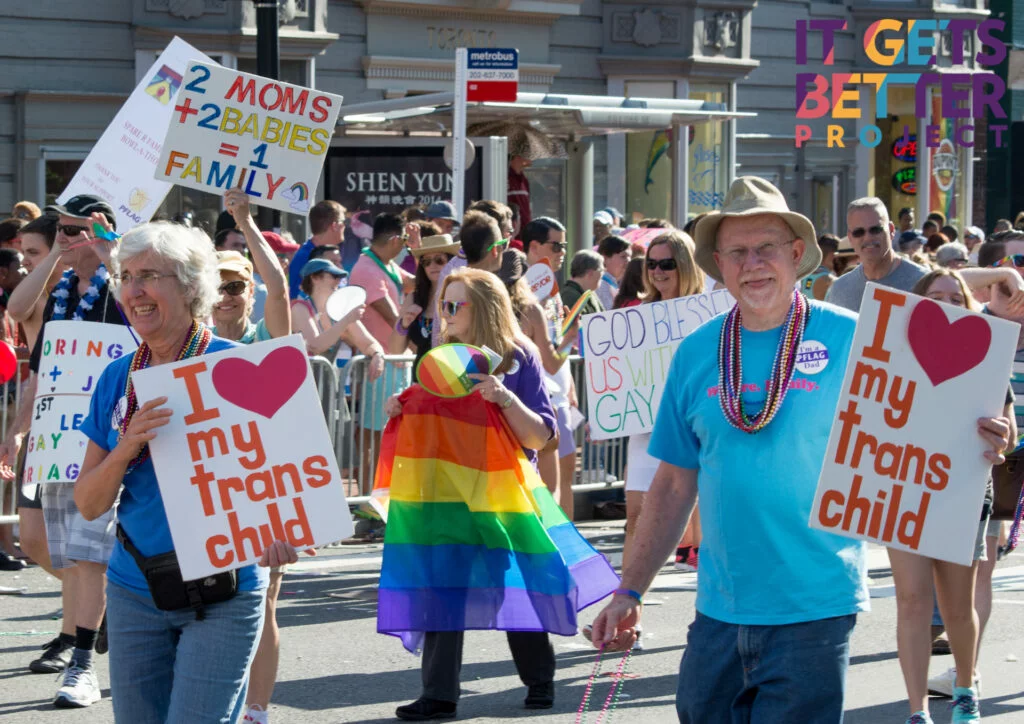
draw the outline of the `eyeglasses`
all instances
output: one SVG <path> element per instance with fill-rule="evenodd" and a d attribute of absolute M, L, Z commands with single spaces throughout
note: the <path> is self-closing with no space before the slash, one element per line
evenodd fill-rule
<path fill-rule="evenodd" d="M 1002 267 L 1006 262 L 1010 262 L 1015 268 L 1024 268 L 1024 254 L 1013 254 L 1005 257 L 999 261 L 991 265 L 993 267 Z"/>
<path fill-rule="evenodd" d="M 58 232 L 62 233 L 69 238 L 75 237 L 82 233 L 88 234 L 89 229 L 85 226 L 75 225 L 70 225 L 58 224 L 57 229 Z"/>
<path fill-rule="evenodd" d="M 442 301 L 440 304 L 442 314 L 450 318 L 454 318 L 460 309 L 465 306 L 469 306 L 471 302 L 465 301 Z"/>
<path fill-rule="evenodd" d="M 122 286 L 134 283 L 141 287 L 147 287 L 160 279 L 168 277 L 174 277 L 174 274 L 164 274 L 156 272 L 146 271 L 134 276 L 130 272 L 125 272 L 115 277 L 116 281 Z"/>
<path fill-rule="evenodd" d="M 421 266 L 425 267 L 434 266 L 443 266 L 447 264 L 448 258 L 443 255 L 433 257 L 421 257 L 420 262 Z"/>
<path fill-rule="evenodd" d="M 646 266 L 649 271 L 653 271 L 660 268 L 663 271 L 672 271 L 677 269 L 677 261 L 673 258 L 668 258 L 664 259 L 646 259 Z"/>
<path fill-rule="evenodd" d="M 219 292 L 231 296 L 240 296 L 246 291 L 248 284 L 246 281 L 240 280 L 235 280 L 226 283 L 220 286 Z"/>
<path fill-rule="evenodd" d="M 870 226 L 868 229 L 861 227 L 851 230 L 849 235 L 854 238 L 862 238 L 866 232 L 876 236 L 882 234 L 886 229 L 880 225 Z"/>
<path fill-rule="evenodd" d="M 510 243 L 510 238 L 504 238 L 498 240 L 494 242 L 490 245 L 484 250 L 484 255 L 496 248 L 500 248 L 506 246 Z"/>
<path fill-rule="evenodd" d="M 550 241 L 542 242 L 542 243 L 550 246 L 555 253 L 559 253 L 564 252 L 567 246 L 567 242 Z"/>
<path fill-rule="evenodd" d="M 785 246 L 793 243 L 797 239 L 792 239 L 784 242 L 767 242 L 749 249 L 745 248 L 738 248 L 720 252 L 722 256 L 726 258 L 732 263 L 736 265 L 741 265 L 746 261 L 748 254 L 753 254 L 757 260 L 769 262 L 775 260 L 779 255 Z"/>

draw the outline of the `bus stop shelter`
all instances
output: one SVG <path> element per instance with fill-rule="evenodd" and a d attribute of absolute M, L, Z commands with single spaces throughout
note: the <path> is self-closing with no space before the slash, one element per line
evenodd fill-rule
<path fill-rule="evenodd" d="M 567 152 L 566 171 L 566 199 L 568 238 L 573 249 L 589 247 L 594 197 L 594 162 L 592 138 L 614 134 L 674 129 L 670 152 L 673 163 L 671 221 L 680 227 L 686 222 L 688 211 L 688 155 L 686 145 L 676 142 L 689 136 L 688 126 L 711 123 L 727 123 L 726 146 L 728 153 L 729 183 L 733 177 L 735 153 L 735 119 L 757 115 L 731 111 L 723 104 L 699 100 L 613 97 L 608 96 L 548 94 L 519 92 L 516 102 L 476 102 L 467 104 L 466 118 L 467 128 L 493 122 L 524 125 L 564 143 Z M 422 136 L 448 137 L 452 135 L 454 92 L 442 92 L 343 106 L 335 138 L 371 136 L 386 144 L 386 138 Z M 504 200 L 507 194 L 506 169 L 500 169 L 489 186 L 494 198 Z"/>

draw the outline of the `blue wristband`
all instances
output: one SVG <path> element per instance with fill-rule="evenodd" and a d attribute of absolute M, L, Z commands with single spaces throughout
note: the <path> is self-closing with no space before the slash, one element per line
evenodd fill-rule
<path fill-rule="evenodd" d="M 614 594 L 619 595 L 625 595 L 635 599 L 637 602 L 642 603 L 642 597 L 640 593 L 634 590 L 625 588 L 620 588 L 616 590 L 615 589 Z"/>

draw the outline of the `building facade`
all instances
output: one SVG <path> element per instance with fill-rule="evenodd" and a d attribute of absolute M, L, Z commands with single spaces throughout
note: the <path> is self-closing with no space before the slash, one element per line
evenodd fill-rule
<path fill-rule="evenodd" d="M 906 125 L 913 136 L 930 119 L 916 116 L 905 87 L 890 86 L 887 117 L 876 124 L 885 138 L 873 149 L 856 141 L 859 130 L 876 119 L 866 86 L 862 86 L 861 118 L 800 119 L 811 131 L 810 141 L 795 146 L 797 73 L 865 73 L 879 70 L 865 58 L 861 37 L 874 19 L 889 17 L 920 20 L 987 17 L 982 0 L 963 0 L 959 3 L 859 1 L 848 6 L 813 0 L 398 0 L 281 0 L 281 79 L 342 94 L 346 105 L 452 89 L 454 48 L 462 46 L 515 47 L 520 51 L 520 88 L 525 91 L 619 96 L 704 99 L 758 115 L 721 124 L 685 127 L 687 153 L 672 153 L 673 130 L 616 134 L 594 139 L 594 208 L 611 205 L 637 217 L 670 217 L 672 175 L 686 174 L 690 214 L 718 208 L 734 175 L 751 174 L 766 177 L 784 189 L 792 207 L 809 215 L 821 231 L 843 232 L 842 212 L 848 200 L 870 192 L 883 197 L 894 211 L 901 206 L 930 207 L 893 181 L 911 176 L 927 178 L 936 165 L 942 166 L 943 202 L 959 204 L 951 217 L 970 224 L 972 180 L 983 185 L 986 174 L 970 174 L 977 162 L 984 163 L 984 146 L 957 149 L 955 159 L 910 158 L 893 156 L 894 135 Z M 105 0 L 101 2 L 11 0 L 0 5 L 1 56 L 5 72 L 0 93 L 0 210 L 23 198 L 41 200 L 58 195 L 128 94 L 169 40 L 178 35 L 226 66 L 255 73 L 255 12 L 251 3 L 222 0 Z M 538 161 L 529 171 L 538 209 L 565 218 L 565 160 Z M 834 64 L 821 61 L 821 31 L 808 32 L 808 62 L 797 63 L 799 21 L 845 21 L 846 28 L 835 33 Z M 187 209 L 208 216 L 221 208 L 217 197 L 175 188 L 163 208 L 170 215 Z M 951 70 L 976 71 L 969 62 L 953 68 L 948 41 L 940 38 L 941 64 Z M 827 145 L 828 125 L 841 127 L 845 147 Z M 301 219 L 284 220 L 301 233 Z"/>

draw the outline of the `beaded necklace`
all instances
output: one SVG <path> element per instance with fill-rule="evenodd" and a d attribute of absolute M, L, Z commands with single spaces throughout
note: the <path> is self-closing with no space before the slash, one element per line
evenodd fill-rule
<path fill-rule="evenodd" d="M 92 309 L 100 294 L 100 289 L 106 285 L 109 279 L 109 274 L 104 265 L 100 264 L 91 280 L 86 292 L 80 299 L 72 318 L 75 322 L 84 320 L 85 314 Z M 52 293 L 56 300 L 53 309 L 51 320 L 65 320 L 67 316 L 67 304 L 70 294 L 71 280 L 74 275 L 74 269 L 68 269 L 62 275 Z"/>
<path fill-rule="evenodd" d="M 743 409 L 742 394 L 741 318 L 739 307 L 733 306 L 722 326 L 719 348 L 719 402 L 727 421 L 738 429 L 751 434 L 759 432 L 768 425 L 780 409 L 794 374 L 796 355 L 805 331 L 809 312 L 809 305 L 802 294 L 795 291 L 772 367 L 771 377 L 767 386 L 767 395 L 764 407 L 755 415 L 749 417 Z"/>
<path fill-rule="evenodd" d="M 137 371 L 148 367 L 151 361 L 152 353 L 148 344 L 144 341 L 134 353 L 126 382 L 124 395 L 127 401 L 126 412 L 119 424 L 119 441 L 125 436 L 132 417 L 138 409 L 138 402 L 132 381 L 132 374 Z M 193 321 L 188 334 L 177 356 L 176 361 L 204 354 L 213 336 L 209 328 L 200 323 Z M 144 445 L 137 456 L 131 462 L 126 471 L 126 475 L 147 459 L 149 455 L 148 445 Z"/>
<path fill-rule="evenodd" d="M 613 679 L 610 689 L 596 720 L 595 724 L 600 724 L 607 716 L 609 720 L 619 701 L 623 680 L 627 677 L 626 670 L 633 648 L 627 650 L 620 660 L 616 670 L 612 675 Z M 575 724 L 582 724 L 590 708 L 590 702 L 593 689 L 596 679 L 601 672 L 604 647 L 602 646 L 598 654 L 597 659 L 587 682 L 582 700 L 576 715 Z"/>

